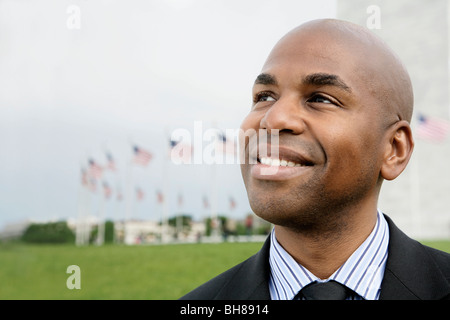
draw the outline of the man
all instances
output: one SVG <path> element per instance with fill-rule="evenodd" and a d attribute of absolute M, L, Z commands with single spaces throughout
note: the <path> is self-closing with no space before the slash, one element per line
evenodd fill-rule
<path fill-rule="evenodd" d="M 247 161 L 240 166 L 252 209 L 260 217 L 274 224 L 274 228 L 260 252 L 184 296 L 183 299 L 427 299 L 450 299 L 450 255 L 424 246 L 404 235 L 389 218 L 377 210 L 378 197 L 383 181 L 396 179 L 406 167 L 414 147 L 410 125 L 413 109 L 413 92 L 409 75 L 395 54 L 377 37 L 362 27 L 340 20 L 315 20 L 302 25 L 285 35 L 273 48 L 254 84 L 253 91 L 253 106 L 241 126 L 243 131 L 253 130 L 267 132 L 267 145 L 258 144 L 256 149 L 251 147 L 247 138 L 244 146 Z M 279 142 L 278 156 L 264 155 L 260 150 L 269 148 L 275 134 Z M 273 167 L 277 168 L 271 175 L 263 171 Z M 247 160 L 256 158 L 256 163 Z"/>

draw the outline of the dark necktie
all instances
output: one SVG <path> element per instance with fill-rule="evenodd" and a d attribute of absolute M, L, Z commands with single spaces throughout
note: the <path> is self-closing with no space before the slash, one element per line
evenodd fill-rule
<path fill-rule="evenodd" d="M 349 290 L 347 287 L 335 281 L 331 280 L 323 283 L 314 282 L 306 286 L 298 293 L 296 297 L 297 299 L 316 300 L 345 300 L 348 294 Z"/>

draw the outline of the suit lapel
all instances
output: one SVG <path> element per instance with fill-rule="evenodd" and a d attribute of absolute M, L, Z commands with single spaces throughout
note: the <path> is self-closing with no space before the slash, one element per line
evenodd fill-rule
<path fill-rule="evenodd" d="M 252 279 L 256 285 L 254 290 L 249 295 L 247 299 L 254 300 L 271 300 L 269 289 L 268 282 L 269 284 L 270 270 L 269 258 L 270 250 L 270 235 L 266 240 L 261 250 L 257 254 L 253 263 L 251 267 L 251 272 L 255 275 L 255 279 Z M 261 271 L 261 265 L 263 268 Z"/>
<path fill-rule="evenodd" d="M 449 294 L 450 290 L 448 283 L 440 270 L 427 252 L 425 247 L 416 241 L 411 239 L 398 229 L 389 217 L 385 216 L 386 220 L 388 221 L 390 233 L 388 256 L 385 272 L 381 287 L 380 300 L 431 300 L 440 299 Z"/>

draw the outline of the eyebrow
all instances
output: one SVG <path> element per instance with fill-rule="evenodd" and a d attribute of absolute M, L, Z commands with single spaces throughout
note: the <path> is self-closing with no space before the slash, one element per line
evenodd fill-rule
<path fill-rule="evenodd" d="M 351 88 L 338 76 L 333 74 L 321 73 L 314 73 L 308 75 L 303 79 L 303 83 L 308 85 L 321 86 L 335 86 L 340 88 L 346 91 L 351 92 Z"/>
<path fill-rule="evenodd" d="M 269 85 L 277 85 L 277 81 L 275 77 L 275 76 L 266 73 L 262 73 L 258 75 L 254 83 L 254 84 Z"/>
<path fill-rule="evenodd" d="M 338 76 L 334 74 L 322 73 L 315 73 L 305 76 L 302 80 L 303 85 L 324 86 L 335 86 L 340 88 L 348 92 L 351 92 L 351 88 Z M 257 77 L 254 84 L 269 85 L 277 85 L 277 81 L 276 77 L 270 74 L 264 73 L 260 73 Z"/>

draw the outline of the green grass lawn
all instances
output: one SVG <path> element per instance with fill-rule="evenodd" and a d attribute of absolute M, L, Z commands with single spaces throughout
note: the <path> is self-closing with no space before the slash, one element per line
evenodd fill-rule
<path fill-rule="evenodd" d="M 0 245 L 0 299 L 176 299 L 212 277 L 249 257 L 261 248 L 262 243 L 221 243 L 219 244 L 189 244 L 154 246 L 126 246 L 78 247 L 67 245 L 24 245 L 20 244 Z M 68 265 L 79 265 L 81 272 L 81 289 L 67 290 L 66 281 L 69 276 L 66 272 Z"/>
<path fill-rule="evenodd" d="M 450 253 L 450 240 L 442 240 L 440 241 L 422 241 L 422 243 L 428 246 L 444 251 Z"/>
<path fill-rule="evenodd" d="M 222 243 L 218 244 L 193 244 L 154 246 L 129 246 L 77 247 L 69 245 L 46 245 L 0 244 L 0 299 L 176 299 L 216 275 L 249 257 L 261 248 L 262 243 Z M 66 281 L 69 276 L 65 271 L 69 265 L 78 265 L 81 270 L 81 290 L 66 288 Z M 425 244 L 450 252 L 450 241 L 425 242 Z"/>

